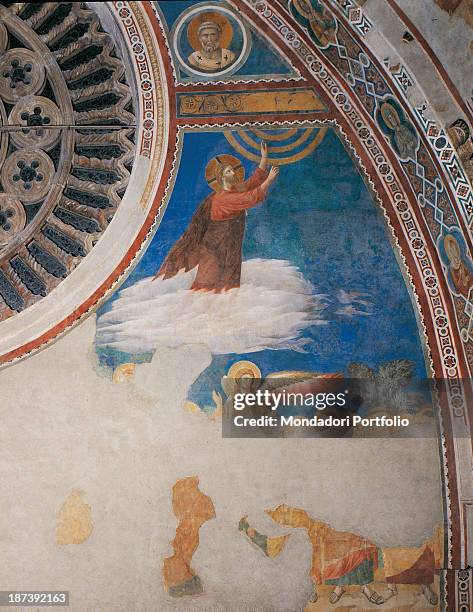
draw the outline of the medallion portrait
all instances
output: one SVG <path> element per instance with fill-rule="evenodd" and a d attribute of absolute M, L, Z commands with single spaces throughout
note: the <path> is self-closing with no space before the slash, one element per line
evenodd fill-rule
<path fill-rule="evenodd" d="M 211 79 L 217 76 L 232 74 L 244 63 L 250 50 L 250 35 L 242 21 L 230 10 L 223 6 L 205 3 L 192 7 L 189 11 L 184 11 L 176 22 L 173 30 L 173 43 L 174 51 L 183 74 L 189 77 Z"/>
<path fill-rule="evenodd" d="M 414 158 L 419 144 L 419 139 L 412 126 L 407 120 L 403 111 L 392 98 L 388 98 L 381 103 L 376 115 L 377 120 L 382 130 L 389 137 L 393 147 L 402 159 L 410 159 Z"/>

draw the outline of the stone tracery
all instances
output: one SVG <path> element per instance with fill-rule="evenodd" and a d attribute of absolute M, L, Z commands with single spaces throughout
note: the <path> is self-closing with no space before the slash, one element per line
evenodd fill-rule
<path fill-rule="evenodd" d="M 20 4 L 10 3 L 9 7 L 1 7 L 0 48 L 0 116 L 1 126 L 0 155 L 4 208 L 1 227 L 0 266 L 0 319 L 7 318 L 31 305 L 51 291 L 93 248 L 113 218 L 128 183 L 134 155 L 135 121 L 131 91 L 125 80 L 125 69 L 114 40 L 102 30 L 98 16 L 82 3 Z"/>

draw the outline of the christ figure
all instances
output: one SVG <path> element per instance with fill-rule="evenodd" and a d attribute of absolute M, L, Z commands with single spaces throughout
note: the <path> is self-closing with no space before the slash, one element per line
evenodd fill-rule
<path fill-rule="evenodd" d="M 156 274 L 155 278 L 169 279 L 181 271 L 188 271 L 198 267 L 197 274 L 190 289 L 220 292 L 239 287 L 240 283 L 242 259 L 242 248 L 247 210 L 263 202 L 270 186 L 278 177 L 278 168 L 273 166 L 268 173 L 267 168 L 267 144 L 261 142 L 261 160 L 259 166 L 250 178 L 244 182 L 244 170 L 240 161 L 231 155 L 220 155 L 212 159 L 207 166 L 205 174 L 208 184 L 214 191 L 200 205 L 191 220 L 187 229 L 174 245 Z"/>

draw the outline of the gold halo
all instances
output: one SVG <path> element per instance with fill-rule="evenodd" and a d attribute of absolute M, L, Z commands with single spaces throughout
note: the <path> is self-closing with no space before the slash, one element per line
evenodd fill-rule
<path fill-rule="evenodd" d="M 279 141 L 288 140 L 294 136 L 298 130 L 297 128 L 292 128 L 281 132 L 276 134 L 271 134 L 263 130 L 253 128 L 251 131 L 258 137 L 263 140 L 268 141 Z"/>
<path fill-rule="evenodd" d="M 227 48 L 231 42 L 233 37 L 233 28 L 227 17 L 216 11 L 200 13 L 190 21 L 187 31 L 188 39 L 189 43 L 194 50 L 197 51 L 201 49 L 201 44 L 198 35 L 198 30 L 201 24 L 205 22 L 212 21 L 216 22 L 220 26 L 221 30 L 220 44 L 222 48 Z"/>
<path fill-rule="evenodd" d="M 265 378 L 283 378 L 290 379 L 305 380 L 315 378 L 331 379 L 334 378 L 343 378 L 343 375 L 339 373 L 323 374 L 318 373 L 314 371 L 293 371 L 287 370 L 285 371 L 279 371 L 268 374 Z"/>
<path fill-rule="evenodd" d="M 295 149 L 308 140 L 311 136 L 313 134 L 314 128 L 307 128 L 297 138 L 288 144 L 280 146 L 268 145 L 268 154 L 275 153 L 282 153 L 291 151 Z M 251 146 L 252 149 L 259 150 L 261 145 L 253 139 L 246 130 L 239 130 L 239 134 L 242 140 Z"/>
<path fill-rule="evenodd" d="M 304 158 L 317 148 L 322 141 L 326 133 L 328 128 L 322 127 L 324 128 L 317 128 L 316 134 L 312 140 L 310 140 L 306 147 L 297 153 L 286 157 L 268 157 L 267 164 L 274 165 L 281 165 L 294 163 Z M 238 153 L 245 157 L 245 158 L 255 162 L 260 162 L 261 156 L 248 150 L 236 139 L 231 130 L 226 130 L 224 134 L 227 140 Z M 268 152 L 270 153 L 272 149 L 270 145 L 268 145 Z"/>
<path fill-rule="evenodd" d="M 461 254 L 461 250 L 458 242 L 455 237 L 450 234 L 444 238 L 444 243 L 445 251 L 450 261 L 453 259 L 452 254 L 452 249 L 455 249 L 455 255 L 460 258 Z"/>
<path fill-rule="evenodd" d="M 243 182 L 245 174 L 245 171 L 240 160 L 232 155 L 227 154 L 217 155 L 217 156 L 208 162 L 205 172 L 205 177 L 209 187 L 215 191 L 219 191 L 222 187 L 218 180 L 218 175 L 217 171 L 219 166 L 224 166 L 231 165 L 239 182 Z"/>
<path fill-rule="evenodd" d="M 261 379 L 261 372 L 257 365 L 250 361 L 241 360 L 237 362 L 232 365 L 228 371 L 227 376 L 228 378 L 239 379 L 245 376 L 250 376 L 255 379 Z"/>

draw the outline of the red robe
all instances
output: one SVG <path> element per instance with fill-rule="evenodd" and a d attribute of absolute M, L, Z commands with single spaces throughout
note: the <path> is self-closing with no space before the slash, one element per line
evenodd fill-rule
<path fill-rule="evenodd" d="M 457 292 L 463 296 L 468 299 L 470 289 L 473 285 L 473 276 L 468 269 L 463 260 L 460 264 L 459 268 L 456 269 L 452 266 L 450 266 L 450 271 L 453 282 Z"/>
<path fill-rule="evenodd" d="M 266 190 L 261 186 L 269 173 L 258 168 L 248 180 L 231 190 L 225 190 L 212 194 L 205 199 L 194 214 L 187 229 L 174 245 L 157 273 L 156 277 L 171 278 L 181 270 L 188 271 L 198 266 L 197 274 L 191 289 L 219 292 L 240 286 L 242 255 L 242 246 L 244 234 L 246 210 L 262 202 L 266 196 Z"/>

